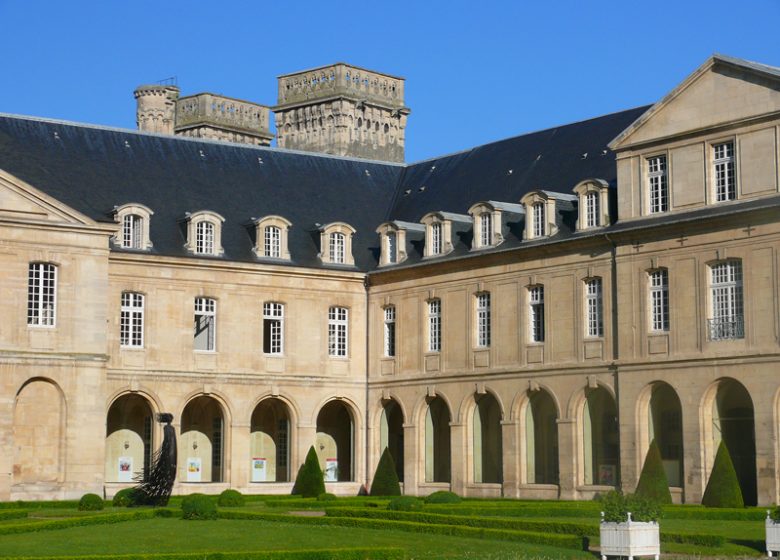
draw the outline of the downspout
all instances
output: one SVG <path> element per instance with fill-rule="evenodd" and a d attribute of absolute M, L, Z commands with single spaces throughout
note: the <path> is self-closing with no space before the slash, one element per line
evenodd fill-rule
<path fill-rule="evenodd" d="M 365 300 L 365 364 L 365 397 L 364 408 L 365 412 L 364 425 L 365 427 L 364 432 L 365 436 L 364 447 L 364 459 L 365 463 L 364 467 L 365 471 L 363 486 L 368 492 L 368 481 L 370 476 L 369 469 L 370 464 L 369 457 L 370 452 L 369 421 L 370 416 L 369 403 L 369 366 L 370 360 L 369 356 L 370 340 L 369 326 L 370 326 L 369 316 L 370 312 L 369 305 L 369 296 L 370 280 L 367 273 L 364 278 Z"/>
<path fill-rule="evenodd" d="M 619 488 L 622 488 L 622 451 L 620 426 L 622 425 L 620 421 L 620 413 L 621 409 L 620 402 L 619 380 L 618 369 L 616 363 L 619 357 L 618 298 L 616 250 L 616 244 L 610 237 L 608 233 L 604 233 L 605 240 L 610 244 L 611 260 L 611 312 L 612 326 L 611 330 L 612 344 L 612 356 L 610 367 L 613 374 L 615 395 L 616 401 L 618 449 L 619 454 L 618 459 L 618 478 Z"/>

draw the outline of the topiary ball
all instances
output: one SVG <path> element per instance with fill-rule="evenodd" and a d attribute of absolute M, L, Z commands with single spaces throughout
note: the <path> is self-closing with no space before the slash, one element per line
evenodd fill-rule
<path fill-rule="evenodd" d="M 217 507 L 215 501 L 210 497 L 203 494 L 197 493 L 185 496 L 182 500 L 182 505 L 183 519 L 192 520 L 213 520 L 217 519 Z"/>
<path fill-rule="evenodd" d="M 461 502 L 461 498 L 456 494 L 452 492 L 448 491 L 438 491 L 428 495 L 425 499 L 425 503 L 430 504 L 456 504 Z"/>
<path fill-rule="evenodd" d="M 134 504 L 133 499 L 134 488 L 125 488 L 116 493 L 112 499 L 112 503 L 113 507 L 128 507 Z"/>
<path fill-rule="evenodd" d="M 78 507 L 78 511 L 99 511 L 104 509 L 104 502 L 102 498 L 96 494 L 92 493 L 87 493 L 81 497 Z"/>
<path fill-rule="evenodd" d="M 413 496 L 399 496 L 392 499 L 388 504 L 388 509 L 395 511 L 420 511 L 423 507 L 423 502 L 419 499 Z"/>
<path fill-rule="evenodd" d="M 240 507 L 245 505 L 245 497 L 239 492 L 232 489 L 227 489 L 220 494 L 217 501 L 218 506 L 223 507 Z"/>
<path fill-rule="evenodd" d="M 331 493 L 323 493 L 319 495 L 318 494 L 317 499 L 319 501 L 333 501 L 337 500 L 337 496 Z"/>

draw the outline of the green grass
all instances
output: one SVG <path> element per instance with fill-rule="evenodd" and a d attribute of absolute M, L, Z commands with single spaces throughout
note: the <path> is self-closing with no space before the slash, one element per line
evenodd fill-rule
<path fill-rule="evenodd" d="M 350 546 L 392 546 L 406 549 L 410 559 L 472 559 L 509 560 L 531 558 L 592 558 L 588 553 L 531 545 L 520 545 L 516 543 L 409 533 L 396 531 L 310 526 L 304 527 L 295 524 L 224 520 L 212 521 L 192 521 L 159 519 L 133 521 L 97 527 L 82 527 L 31 534 L 0 536 L 0 550 L 3 556 L 72 555 L 171 552 L 278 550 L 292 549 L 335 548 Z"/>

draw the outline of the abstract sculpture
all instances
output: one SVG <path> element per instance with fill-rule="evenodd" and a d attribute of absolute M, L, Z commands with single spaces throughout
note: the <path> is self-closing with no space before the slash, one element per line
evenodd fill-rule
<path fill-rule="evenodd" d="M 161 447 L 153 456 L 149 472 L 143 472 L 135 479 L 138 483 L 134 488 L 131 499 L 134 505 L 167 506 L 176 476 L 177 462 L 177 448 L 175 430 L 171 425 L 174 416 L 169 413 L 158 413 L 157 421 L 165 424 L 163 431 L 163 441 Z"/>

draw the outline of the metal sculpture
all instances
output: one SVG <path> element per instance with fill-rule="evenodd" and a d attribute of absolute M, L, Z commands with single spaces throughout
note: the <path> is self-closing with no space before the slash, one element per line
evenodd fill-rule
<path fill-rule="evenodd" d="M 158 413 L 156 417 L 158 422 L 165 423 L 163 430 L 163 441 L 161 447 L 154 455 L 148 472 L 144 471 L 137 479 L 138 484 L 134 487 L 131 499 L 135 505 L 167 506 L 176 476 L 177 462 L 177 448 L 175 430 L 171 424 L 174 415 L 168 413 Z"/>

